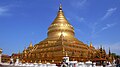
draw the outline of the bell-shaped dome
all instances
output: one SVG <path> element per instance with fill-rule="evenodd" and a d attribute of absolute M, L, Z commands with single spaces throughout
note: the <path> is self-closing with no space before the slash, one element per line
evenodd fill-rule
<path fill-rule="evenodd" d="M 58 37 L 62 34 L 64 35 L 62 36 L 69 37 L 74 37 L 74 29 L 72 25 L 68 22 L 64 15 L 64 12 L 63 14 L 61 3 L 59 9 L 57 16 L 53 22 L 48 29 L 48 38 L 49 38 L 53 37 L 51 38 L 55 37 L 54 38 Z"/>

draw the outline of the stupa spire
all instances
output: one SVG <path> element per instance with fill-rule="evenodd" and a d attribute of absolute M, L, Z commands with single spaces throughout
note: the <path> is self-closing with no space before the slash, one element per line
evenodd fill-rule
<path fill-rule="evenodd" d="M 90 42 L 90 47 L 93 47 L 92 42 Z"/>
<path fill-rule="evenodd" d="M 111 54 L 110 48 L 109 46 L 109 58 Z"/>
<path fill-rule="evenodd" d="M 32 43 L 31 41 L 29 47 L 33 47 Z"/>
<path fill-rule="evenodd" d="M 60 2 L 59 11 L 62 11 L 62 4 Z"/>
<path fill-rule="evenodd" d="M 56 17 L 48 29 L 48 38 L 57 38 L 61 35 L 61 31 L 65 33 L 62 34 L 66 36 L 64 37 L 69 37 L 74 38 L 74 28 L 73 27 L 68 21 L 64 15 L 64 13 L 62 9 L 62 4 L 60 3 L 59 9 Z"/>

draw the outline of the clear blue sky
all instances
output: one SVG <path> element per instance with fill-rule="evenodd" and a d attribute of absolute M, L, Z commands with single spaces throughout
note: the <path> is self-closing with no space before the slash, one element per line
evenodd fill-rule
<path fill-rule="evenodd" d="M 21 51 L 30 44 L 31 41 L 33 44 L 37 44 L 38 43 L 47 37 L 47 30 L 50 25 L 53 21 L 57 14 L 58 9 L 60 1 L 60 0 L 0 0 L 0 48 L 2 48 L 4 54 L 9 54 L 10 56 L 12 52 L 16 53 L 19 51 Z M 120 0 L 61 0 L 62 4 L 64 13 L 69 22 L 74 26 L 75 31 L 75 35 L 79 40 L 85 42 L 83 43 L 89 44 L 91 41 L 96 48 L 97 48 L 101 45 L 103 45 L 107 52 L 109 47 L 110 47 L 112 52 L 114 52 L 120 55 L 120 11 Z"/>

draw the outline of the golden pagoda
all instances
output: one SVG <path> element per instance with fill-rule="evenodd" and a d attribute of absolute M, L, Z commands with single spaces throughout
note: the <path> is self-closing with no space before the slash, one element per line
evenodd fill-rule
<path fill-rule="evenodd" d="M 47 38 L 37 44 L 36 43 L 33 47 L 32 42 L 30 45 L 26 50 L 26 47 L 23 51 L 22 56 L 21 54 L 22 62 L 30 62 L 35 63 L 33 62 L 42 63 L 48 63 L 46 62 L 53 63 L 60 63 L 62 62 L 62 58 L 66 56 L 68 56 L 70 59 L 70 61 L 85 61 L 90 60 L 90 59 L 95 52 L 95 48 L 92 45 L 92 44 L 89 46 L 80 41 L 76 38 L 75 38 L 74 34 L 75 35 L 73 26 L 71 25 L 65 17 L 62 9 L 62 5 L 60 4 L 59 10 L 57 15 L 55 19 L 52 23 L 48 29 Z M 90 53 L 91 57 L 88 57 Z"/>

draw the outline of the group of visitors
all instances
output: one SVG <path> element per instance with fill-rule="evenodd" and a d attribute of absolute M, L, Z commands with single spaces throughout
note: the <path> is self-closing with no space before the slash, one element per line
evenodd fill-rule
<path fill-rule="evenodd" d="M 106 61 L 103 62 L 103 67 L 109 66 L 108 67 L 110 66 L 111 67 L 111 64 L 113 66 L 120 67 L 120 58 L 118 56 L 118 58 L 114 60 L 112 64 L 110 62 Z"/>

